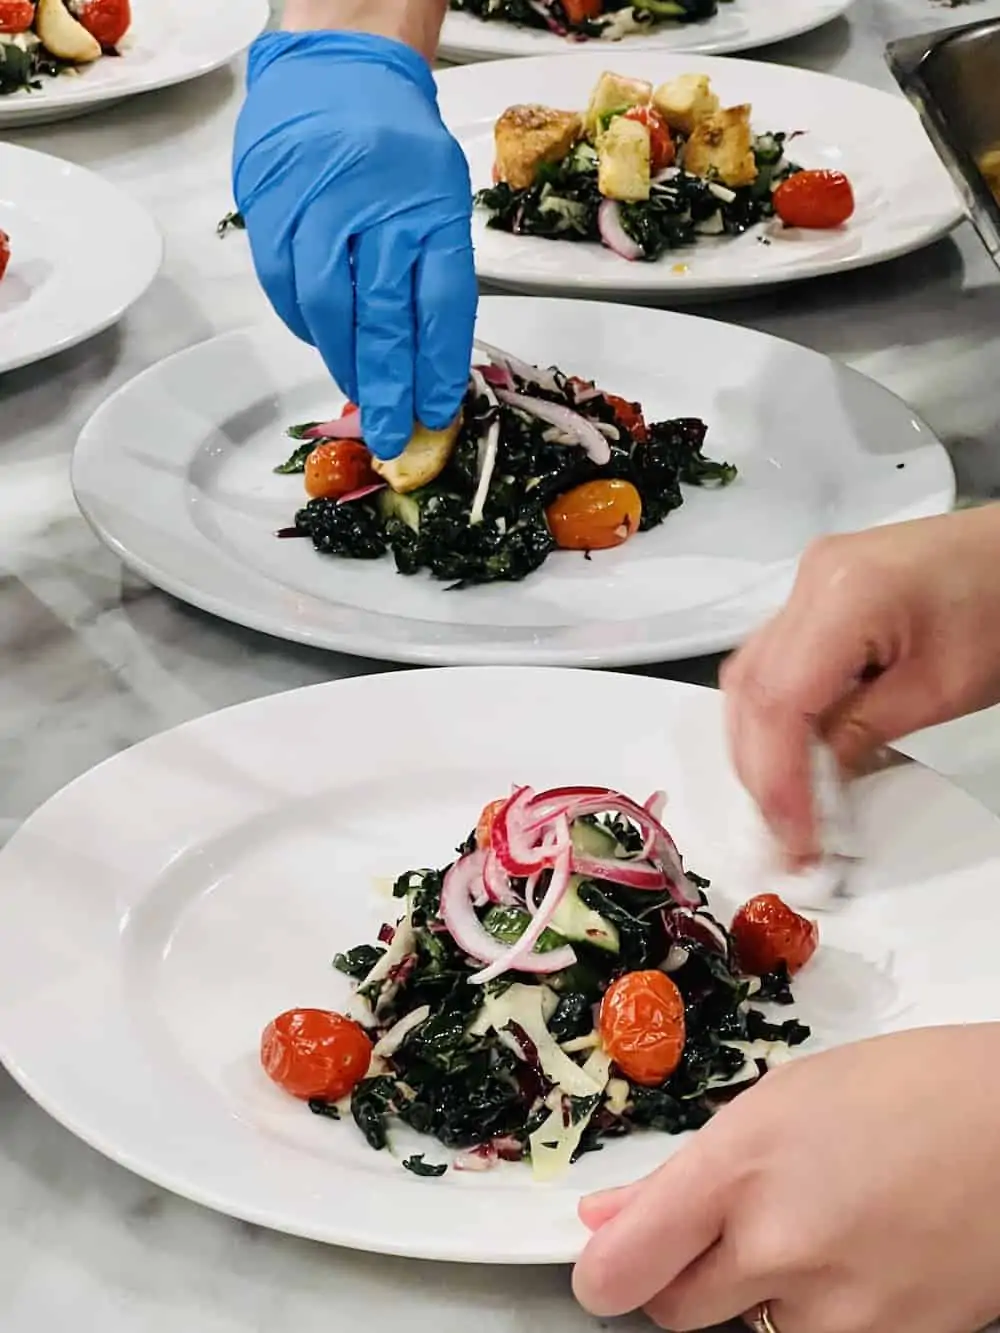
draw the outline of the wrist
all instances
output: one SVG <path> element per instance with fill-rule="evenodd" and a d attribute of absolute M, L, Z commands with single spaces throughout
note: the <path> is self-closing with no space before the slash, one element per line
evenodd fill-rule
<path fill-rule="evenodd" d="M 367 33 L 395 40 L 410 46 L 431 62 L 434 58 L 448 0 L 286 0 L 282 26 L 288 31 L 337 30 Z"/>

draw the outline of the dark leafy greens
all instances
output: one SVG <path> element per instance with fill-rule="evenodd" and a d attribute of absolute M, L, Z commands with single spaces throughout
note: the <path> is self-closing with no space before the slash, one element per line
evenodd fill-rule
<path fill-rule="evenodd" d="M 604 0 L 601 16 L 595 19 L 571 19 L 561 0 L 543 0 L 542 4 L 528 0 L 449 0 L 452 11 L 468 13 L 485 21 L 500 21 L 553 32 L 578 39 L 593 39 L 621 35 L 621 31 L 612 25 L 614 20 L 627 16 L 637 32 L 664 22 L 690 23 L 707 20 L 717 13 L 719 0 Z"/>
<path fill-rule="evenodd" d="M 41 88 L 44 77 L 56 77 L 67 68 L 67 64 L 54 57 L 41 45 L 20 45 L 12 40 L 0 42 L 0 96 L 23 91 L 36 91 Z"/>
<path fill-rule="evenodd" d="M 632 482 L 642 502 L 641 531 L 653 529 L 684 502 L 682 486 L 727 486 L 737 476 L 735 466 L 710 459 L 703 453 L 708 426 L 695 418 L 646 424 L 637 403 L 623 416 L 620 407 L 589 386 L 553 370 L 548 386 L 517 383 L 520 391 L 570 409 L 602 427 L 612 437 L 610 462 L 598 466 L 581 448 L 558 442 L 551 425 L 512 406 L 494 406 L 472 386 L 466 400 L 462 429 L 446 468 L 433 483 L 402 497 L 387 490 L 346 503 L 314 498 L 297 513 L 291 534 L 310 538 L 318 552 L 371 561 L 391 552 L 399 573 L 409 576 L 423 570 L 455 587 L 523 579 L 541 566 L 555 548 L 546 510 L 553 501 L 583 483 L 604 478 Z M 472 522 L 471 511 L 479 479 L 484 435 L 499 421 L 498 455 L 480 523 Z M 315 441 L 302 443 L 276 471 L 286 474 L 303 471 Z M 301 441 L 305 425 L 291 428 L 290 438 Z"/>
<path fill-rule="evenodd" d="M 739 236 L 774 214 L 771 187 L 796 169 L 784 157 L 785 134 L 764 134 L 754 140 L 758 174 L 753 184 L 733 190 L 723 189 L 714 181 L 680 171 L 653 185 L 648 201 L 620 205 L 620 218 L 627 235 L 642 248 L 644 261 L 656 261 L 666 252 L 693 245 L 705 236 Z M 594 148 L 585 143 L 576 146 L 562 162 L 540 166 L 535 183 L 527 189 L 514 189 L 504 182 L 478 192 L 477 204 L 487 212 L 489 227 L 516 234 L 573 242 L 601 242 L 598 213 L 603 200 L 598 184 L 598 159 Z"/>

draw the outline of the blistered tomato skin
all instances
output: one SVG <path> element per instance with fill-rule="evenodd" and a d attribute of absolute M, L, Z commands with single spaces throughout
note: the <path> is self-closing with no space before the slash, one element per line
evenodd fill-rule
<path fill-rule="evenodd" d="M 794 912 L 777 894 L 763 894 L 752 899 L 739 909 L 732 923 L 731 932 L 741 969 L 748 975 L 763 976 L 784 964 L 791 976 L 800 971 L 816 952 L 819 940 L 818 924 Z"/>
<path fill-rule="evenodd" d="M 636 488 L 628 481 L 612 479 L 587 482 L 560 496 L 548 506 L 546 515 L 551 534 L 558 547 L 566 550 L 589 551 L 609 549 L 622 545 L 639 529 L 642 512 L 641 498 Z"/>
<path fill-rule="evenodd" d="M 130 28 L 132 20 L 130 0 L 73 0 L 70 6 L 71 11 L 82 25 L 104 48 L 115 48 L 122 40 Z"/>
<path fill-rule="evenodd" d="M 11 35 L 21 34 L 30 30 L 34 22 L 35 12 L 33 0 L 0 0 L 0 33 Z"/>
<path fill-rule="evenodd" d="M 361 442 L 352 440 L 337 440 L 318 445 L 307 458 L 305 466 L 305 489 L 311 498 L 336 500 L 352 492 L 377 483 L 378 479 L 371 467 L 371 454 Z"/>
<path fill-rule="evenodd" d="M 773 206 L 779 218 L 789 227 L 820 230 L 837 228 L 849 220 L 855 210 L 855 201 L 852 187 L 848 178 L 839 172 L 826 170 L 797 172 L 780 184 L 772 196 Z"/>
<path fill-rule="evenodd" d="M 314 1009 L 295 1009 L 282 1014 L 267 1026 L 262 1034 L 260 1058 L 265 1073 L 286 1092 L 299 1099 L 335 1102 L 348 1095 L 367 1073 L 372 1055 L 372 1044 L 364 1030 L 356 1023 L 340 1014 Z"/>
<path fill-rule="evenodd" d="M 8 235 L 4 231 L 0 230 L 0 280 L 2 280 L 6 272 L 10 259 L 11 253 L 9 239 Z"/>
<path fill-rule="evenodd" d="M 618 424 L 632 435 L 633 439 L 638 443 L 646 443 L 649 438 L 649 432 L 639 404 L 631 402 L 621 397 L 610 394 L 603 394 L 604 400 L 614 413 Z"/>
<path fill-rule="evenodd" d="M 507 804 L 506 799 L 499 799 L 487 804 L 481 813 L 476 829 L 476 845 L 481 850 L 488 850 L 492 844 L 493 825 L 497 814 L 502 807 Z"/>
<path fill-rule="evenodd" d="M 650 970 L 625 974 L 610 986 L 602 1002 L 599 1027 L 603 1047 L 625 1077 L 641 1086 L 658 1087 L 677 1070 L 682 1058 L 686 1034 L 684 999 L 674 983 L 665 973 Z"/>
<path fill-rule="evenodd" d="M 651 161 L 650 166 L 652 175 L 656 176 L 674 163 L 676 155 L 676 146 L 667 123 L 656 109 L 650 107 L 634 107 L 624 117 L 636 121 L 647 126 L 650 132 Z"/>

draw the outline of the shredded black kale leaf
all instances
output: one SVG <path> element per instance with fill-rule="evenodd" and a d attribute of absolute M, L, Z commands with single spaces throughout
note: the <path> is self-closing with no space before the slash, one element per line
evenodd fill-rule
<path fill-rule="evenodd" d="M 449 0 L 452 11 L 468 13 L 485 21 L 502 21 L 521 26 L 551 31 L 575 38 L 600 39 L 605 33 L 607 19 L 628 9 L 636 23 L 652 26 L 661 22 L 687 23 L 705 21 L 717 13 L 719 0 L 604 0 L 603 19 L 570 19 L 561 0 L 549 0 L 547 15 L 527 0 Z"/>
<path fill-rule="evenodd" d="M 401 1165 L 415 1176 L 426 1178 L 440 1178 L 447 1172 L 448 1168 L 446 1164 L 435 1164 L 427 1163 L 422 1154 L 415 1154 L 404 1160 Z"/>

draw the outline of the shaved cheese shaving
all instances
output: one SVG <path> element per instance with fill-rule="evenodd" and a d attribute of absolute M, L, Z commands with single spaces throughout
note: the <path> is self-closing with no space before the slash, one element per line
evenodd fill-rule
<path fill-rule="evenodd" d="M 550 1115 L 529 1138 L 533 1176 L 535 1180 L 544 1183 L 558 1178 L 567 1171 L 584 1133 L 600 1103 L 602 1095 L 608 1084 L 611 1061 L 607 1053 L 601 1048 L 593 1052 L 580 1072 L 586 1075 L 596 1089 L 589 1107 L 574 1123 L 566 1126 L 562 1105 Z"/>

